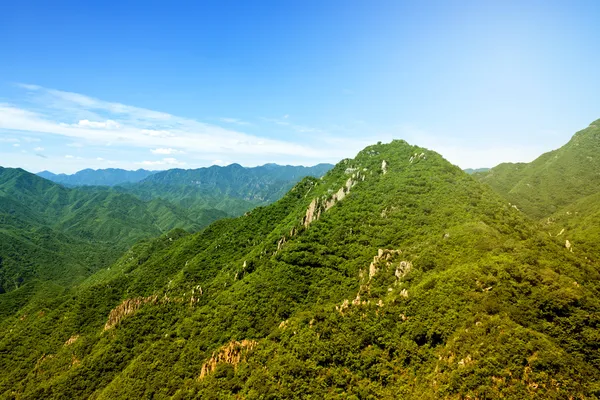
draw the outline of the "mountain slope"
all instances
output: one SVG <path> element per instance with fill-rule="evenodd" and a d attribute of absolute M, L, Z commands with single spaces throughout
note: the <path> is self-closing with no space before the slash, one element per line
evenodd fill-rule
<path fill-rule="evenodd" d="M 37 175 L 54 182 L 67 186 L 114 186 L 126 183 L 133 183 L 138 182 L 157 172 L 140 169 L 133 171 L 119 169 L 109 168 L 96 170 L 90 169 L 85 169 L 73 174 L 55 174 L 49 171 L 44 171 L 37 173 Z"/>
<path fill-rule="evenodd" d="M 144 202 L 130 195 L 103 191 L 68 189 L 22 170 L 0 167 L 0 289 L 0 293 L 15 290 L 25 283 L 37 280 L 52 281 L 56 284 L 65 285 L 75 282 L 101 267 L 113 262 L 119 254 L 140 239 L 154 237 L 176 227 L 197 230 L 218 218 L 223 217 L 219 213 L 209 214 L 196 221 L 191 219 L 182 209 L 163 201 Z"/>
<path fill-rule="evenodd" d="M 542 221 L 545 230 L 556 241 L 562 245 L 569 246 L 569 249 L 597 262 L 600 261 L 600 193 L 595 193 L 569 205 Z"/>
<path fill-rule="evenodd" d="M 238 164 L 232 164 L 226 167 L 214 166 L 189 170 L 175 169 L 159 172 L 136 184 L 123 186 L 124 191 L 135 195 L 143 200 L 162 198 L 195 212 L 208 208 L 221 210 L 233 216 L 240 215 L 256 206 L 269 204 L 280 198 L 295 184 L 305 176 L 321 177 L 333 166 L 329 164 L 319 164 L 313 167 L 295 166 L 282 166 L 275 164 L 267 164 L 259 167 L 247 168 L 243 167 Z"/>
<path fill-rule="evenodd" d="M 353 160 L 344 160 L 320 180 L 305 178 L 275 204 L 258 208 L 237 219 L 219 221 L 195 235 L 176 232 L 134 247 L 110 268 L 98 272 L 63 297 L 48 302 L 39 309 L 2 323 L 0 370 L 0 394 L 25 398 L 306 398 L 580 398 L 599 396 L 598 323 L 598 266 L 559 245 L 495 193 L 431 151 L 395 141 L 388 145 L 369 146 Z"/>
<path fill-rule="evenodd" d="M 550 215 L 569 204 L 599 191 L 600 183 L 600 119 L 590 124 L 587 128 L 576 133 L 569 142 L 559 149 L 544 154 L 529 164 L 502 164 L 486 172 L 474 174 L 479 180 L 488 184 L 526 213 L 535 218 L 542 218 Z"/>

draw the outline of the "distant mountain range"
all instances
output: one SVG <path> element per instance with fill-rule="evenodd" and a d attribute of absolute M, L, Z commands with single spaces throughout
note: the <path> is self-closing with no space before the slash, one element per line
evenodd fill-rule
<path fill-rule="evenodd" d="M 87 169 L 81 170 L 74 174 L 55 174 L 49 171 L 44 171 L 37 173 L 38 176 L 66 186 L 114 186 L 126 183 L 133 183 L 138 182 L 158 172 L 141 169 L 134 171 L 110 168 L 108 169 L 97 169 L 99 170 Z"/>
<path fill-rule="evenodd" d="M 320 176 L 334 166 L 330 164 L 320 164 L 313 167 L 295 166 L 283 166 L 272 163 L 257 167 L 245 168 L 236 163 L 224 167 L 216 166 L 194 169 L 174 169 L 163 171 L 152 171 L 140 169 L 134 171 L 114 168 L 102 169 L 85 169 L 72 174 L 55 174 L 49 171 L 43 171 L 36 174 L 41 177 L 66 186 L 114 186 L 140 182 L 153 175 L 159 175 L 153 181 L 165 184 L 196 184 L 200 182 L 214 185 L 214 180 L 219 178 L 230 179 L 234 175 L 241 180 L 249 176 L 269 176 L 270 181 L 281 180 L 285 181 L 297 179 L 309 175 Z M 206 178 L 211 182 L 203 182 Z"/>
<path fill-rule="evenodd" d="M 320 177 L 334 166 L 330 164 L 319 164 L 311 167 L 270 164 L 251 168 L 243 167 L 238 164 L 233 164 L 226 166 L 216 166 L 194 169 L 172 169 L 164 171 L 128 171 L 115 169 L 99 170 L 84 170 L 72 175 L 54 175 L 46 171 L 38 175 L 70 187 L 99 185 L 110 186 L 115 192 L 131 194 L 146 202 L 158 198 L 174 203 L 192 213 L 197 213 L 207 209 L 217 209 L 231 216 L 237 216 L 257 206 L 268 204 L 280 198 L 297 182 L 305 176 Z"/>
<path fill-rule="evenodd" d="M 112 232 L 127 238 L 125 229 L 94 229 L 101 222 L 130 226 L 139 218 L 152 218 L 134 205 L 160 200 L 189 212 L 207 203 L 238 212 L 245 206 L 260 205 L 235 218 L 223 218 L 194 233 L 175 230 L 136 244 L 109 266 L 98 269 L 72 284 L 62 286 L 61 278 L 69 269 L 48 278 L 47 285 L 24 285 L 0 295 L 0 355 L 0 398 L 33 398 L 316 399 L 592 399 L 600 397 L 600 170 L 600 121 L 594 122 L 563 147 L 526 164 L 505 164 L 469 175 L 435 152 L 399 140 L 365 147 L 355 158 L 342 160 L 321 177 L 306 177 L 290 185 L 301 173 L 266 166 L 250 171 L 237 165 L 188 171 L 172 169 L 120 187 L 68 189 L 14 170 L 6 172 L 2 229 L 37 233 L 23 242 L 75 257 L 61 247 L 70 231 L 79 239 Z M 28 271 L 30 252 L 11 264 Z M 86 208 L 89 194 L 111 201 Z M 8 261 L 22 254 L 9 247 Z M 87 265 L 84 251 L 75 272 Z M 286 184 L 292 187 L 280 198 L 272 203 Z M 14 272 L 5 285 L 15 284 Z M 36 228 L 45 223 L 54 231 Z M 89 210 L 76 219 L 79 209 Z"/>
<path fill-rule="evenodd" d="M 477 179 L 488 184 L 526 213 L 535 218 L 542 218 L 550 215 L 564 207 L 589 195 L 595 194 L 600 191 L 600 120 L 597 120 L 584 129 L 576 133 L 567 144 L 556 150 L 545 153 L 530 163 L 503 163 L 485 172 L 473 174 Z"/>
<path fill-rule="evenodd" d="M 463 170 L 468 174 L 473 174 L 479 172 L 485 172 L 489 170 L 491 168 L 479 168 L 475 169 L 471 168 L 468 168 Z"/>
<path fill-rule="evenodd" d="M 151 171 L 85 170 L 68 177 L 70 182 L 79 182 L 82 186 L 59 184 L 20 169 L 0 167 L 0 293 L 8 292 L 0 306 L 0 315 L 11 312 L 31 299 L 26 293 L 34 293 L 33 287 L 45 286 L 44 281 L 67 288 L 100 268 L 110 264 L 125 250 L 140 240 L 156 237 L 175 228 L 196 232 L 216 220 L 241 214 L 258 205 L 264 205 L 275 200 L 307 174 L 321 175 L 332 166 L 322 165 L 310 168 L 269 165 L 255 168 L 242 168 L 238 164 L 225 167 L 214 167 L 195 170 L 176 170 L 160 172 L 146 177 L 146 181 L 115 186 L 87 186 L 99 182 L 108 182 L 107 178 L 126 177 L 128 173 L 146 175 Z"/>

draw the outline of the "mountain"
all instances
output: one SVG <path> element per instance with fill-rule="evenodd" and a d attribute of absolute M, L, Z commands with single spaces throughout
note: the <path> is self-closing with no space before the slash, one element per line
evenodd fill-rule
<path fill-rule="evenodd" d="M 174 228 L 181 228 L 196 231 L 217 219 L 225 217 L 226 213 L 216 210 L 208 210 L 192 216 L 182 209 L 161 199 L 144 202 L 133 196 L 104 190 L 80 189 L 69 189 L 20 169 L 0 168 L 0 293 L 19 291 L 13 295 L 25 300 L 28 296 L 20 296 L 19 292 L 28 292 L 31 288 L 27 284 L 34 285 L 38 282 L 51 282 L 60 286 L 67 286 L 114 262 L 121 253 L 139 240 L 155 237 Z M 3 305 L 7 304 L 7 295 L 2 298 Z"/>
<path fill-rule="evenodd" d="M 204 398 L 208 399 L 343 398 L 405 398 L 409 399 L 462 398 L 594 398 L 600 396 L 600 354 L 597 347 L 600 310 L 598 265 L 561 245 L 498 194 L 434 152 L 399 141 L 367 147 L 354 158 L 341 161 L 321 179 L 304 178 L 276 203 L 255 209 L 238 218 L 220 220 L 194 235 L 177 230 L 133 247 L 116 262 L 60 295 L 45 298 L 34 307 L 0 322 L 0 394 L 13 398 Z"/>
<path fill-rule="evenodd" d="M 37 173 L 38 176 L 66 186 L 114 186 L 126 183 L 132 183 L 139 182 L 157 172 L 140 169 L 133 171 L 110 168 L 108 169 L 97 169 L 99 170 L 87 169 L 81 170 L 74 174 L 55 174 L 48 171 L 44 171 Z"/>
<path fill-rule="evenodd" d="M 471 168 L 466 168 L 468 169 L 464 169 L 464 173 L 465 172 L 468 174 L 480 173 L 489 171 L 491 169 L 489 168 L 479 168 L 475 169 Z"/>
<path fill-rule="evenodd" d="M 187 209 L 195 211 L 207 208 L 212 208 L 224 211 L 230 215 L 237 216 L 257 206 L 269 204 L 280 198 L 295 184 L 306 176 L 321 177 L 334 166 L 330 164 L 319 164 L 313 167 L 295 166 L 284 166 L 273 164 L 250 168 L 243 167 L 238 164 L 232 164 L 226 167 L 217 166 L 195 169 L 172 169 L 157 173 L 136 184 L 124 185 L 118 189 L 134 195 L 143 200 L 162 198 Z"/>
<path fill-rule="evenodd" d="M 527 214 L 535 218 L 544 218 L 577 201 L 600 191 L 600 120 L 597 120 L 584 129 L 576 133 L 569 142 L 559 149 L 546 153 L 530 163 L 502 164 L 486 172 L 474 174 L 479 180 L 489 185 Z"/>
<path fill-rule="evenodd" d="M 569 250 L 582 254 L 588 259 L 594 260 L 594 262 L 600 262 L 600 192 L 583 198 L 567 206 L 546 218 L 542 222 L 543 229 L 558 243 L 566 247 L 568 246 Z"/>

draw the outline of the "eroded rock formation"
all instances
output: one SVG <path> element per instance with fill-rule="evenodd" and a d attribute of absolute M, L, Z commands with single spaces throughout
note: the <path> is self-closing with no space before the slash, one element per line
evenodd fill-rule
<path fill-rule="evenodd" d="M 227 363 L 233 365 L 235 369 L 250 350 L 254 349 L 257 346 L 258 342 L 245 339 L 241 341 L 232 341 L 222 347 L 216 352 L 213 353 L 210 359 L 205 362 L 202 366 L 199 378 L 200 380 L 202 379 L 214 371 L 219 363 Z"/>
<path fill-rule="evenodd" d="M 158 299 L 157 295 L 146 297 L 139 297 L 125 300 L 111 311 L 108 318 L 104 328 L 105 331 L 110 329 L 117 325 L 122 319 L 128 315 L 132 314 L 145 304 L 150 303 L 156 303 Z"/>

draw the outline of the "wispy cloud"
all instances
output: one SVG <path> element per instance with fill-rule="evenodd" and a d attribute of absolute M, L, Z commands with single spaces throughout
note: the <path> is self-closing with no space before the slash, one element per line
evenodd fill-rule
<path fill-rule="evenodd" d="M 192 167 L 235 162 L 250 166 L 270 162 L 311 165 L 321 162 L 335 162 L 346 157 L 351 157 L 367 145 L 387 138 L 362 126 L 359 130 L 351 128 L 352 134 L 344 130 L 343 125 L 325 128 L 297 122 L 289 113 L 276 118 L 255 118 L 255 124 L 236 118 L 224 117 L 209 123 L 168 113 L 98 99 L 78 93 L 67 92 L 28 84 L 18 84 L 26 94 L 10 102 L 0 103 L 0 141 L 12 144 L 23 144 L 43 140 L 48 161 L 43 162 L 32 154 L 30 158 L 17 156 L 16 151 L 7 151 L 6 145 L 2 154 L 3 162 L 18 166 L 28 166 L 31 170 L 53 169 L 73 172 L 76 168 L 103 167 L 108 164 L 126 168 L 137 168 L 141 164 L 167 167 L 185 164 Z M 72 158 L 67 158 L 56 149 L 69 147 Z M 166 157 L 158 160 L 146 159 L 148 153 Z"/>
<path fill-rule="evenodd" d="M 35 85 L 19 85 L 25 89 L 30 91 L 44 107 L 35 111 L 7 104 L 0 104 L 0 129 L 28 132 L 37 132 L 65 136 L 76 140 L 98 144 L 114 143 L 136 147 L 185 149 L 190 152 L 210 154 L 219 153 L 250 155 L 282 155 L 295 156 L 300 154 L 306 158 L 318 159 L 324 155 L 320 150 L 296 143 L 259 137 L 186 118 L 180 117 L 170 114 L 121 104 L 103 101 L 80 94 L 43 88 Z M 85 110 L 109 116 L 101 119 L 78 119 Z"/>
<path fill-rule="evenodd" d="M 241 126 L 249 126 L 253 125 L 249 122 L 245 121 L 235 118 L 220 118 L 219 120 L 222 122 L 230 124 L 233 124 Z"/>
<path fill-rule="evenodd" d="M 276 118 L 262 118 L 262 120 L 281 126 L 289 128 L 298 133 L 323 133 L 324 131 L 320 129 L 292 123 L 289 119 L 289 115 L 284 115 L 282 119 Z"/>
<path fill-rule="evenodd" d="M 167 155 L 176 154 L 180 154 L 184 153 L 183 151 L 174 149 L 172 148 L 158 148 L 156 149 L 152 149 L 151 152 L 153 154 Z"/>
<path fill-rule="evenodd" d="M 139 164 L 147 166 L 160 166 L 164 165 L 175 166 L 183 166 L 187 164 L 174 158 L 163 158 L 162 160 L 150 161 L 143 161 L 139 163 Z"/>

